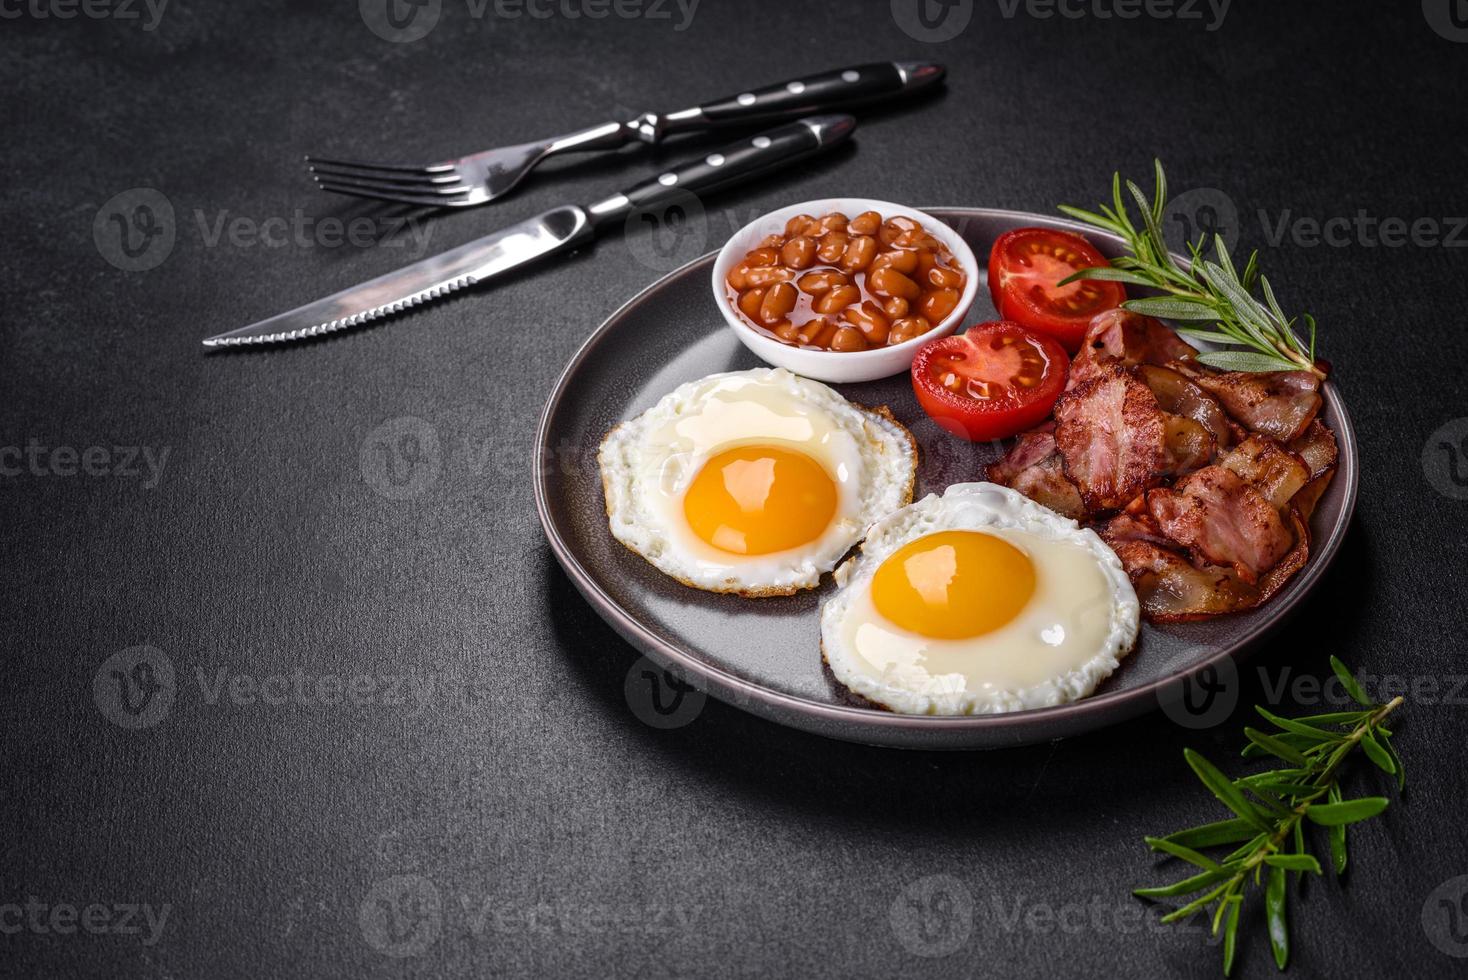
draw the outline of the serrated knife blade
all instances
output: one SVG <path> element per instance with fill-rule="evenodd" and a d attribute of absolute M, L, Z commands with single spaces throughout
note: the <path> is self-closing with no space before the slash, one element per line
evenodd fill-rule
<path fill-rule="evenodd" d="M 214 349 L 292 341 L 322 336 L 383 318 L 439 298 L 570 247 L 591 236 L 591 221 L 584 208 L 564 205 L 462 245 L 271 318 L 202 340 L 204 347 Z"/>

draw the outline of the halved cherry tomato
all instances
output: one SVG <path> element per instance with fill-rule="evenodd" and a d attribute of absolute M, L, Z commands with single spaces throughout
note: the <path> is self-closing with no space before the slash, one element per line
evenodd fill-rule
<path fill-rule="evenodd" d="M 1071 354 L 1077 352 L 1090 321 L 1098 313 L 1120 306 L 1127 298 L 1121 283 L 1083 279 L 1060 287 L 1056 284 L 1079 270 L 1108 264 L 1104 257 L 1081 236 L 1069 232 L 1039 228 L 1020 228 L 1004 233 L 995 242 L 989 259 L 988 278 L 993 304 L 1001 317 L 1056 338 Z"/>
<path fill-rule="evenodd" d="M 911 368 L 914 389 L 923 410 L 945 430 L 973 441 L 1005 438 L 1040 424 L 1050 413 L 1066 384 L 1070 359 L 1054 338 L 1033 332 L 1012 321 L 992 321 L 971 326 L 964 334 L 935 339 L 919 347 Z"/>

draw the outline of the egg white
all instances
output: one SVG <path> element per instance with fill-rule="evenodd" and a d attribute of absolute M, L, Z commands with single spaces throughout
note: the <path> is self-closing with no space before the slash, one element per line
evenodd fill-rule
<path fill-rule="evenodd" d="M 859 553 L 836 570 L 837 592 L 821 606 L 822 654 L 836 678 L 859 696 L 900 713 L 966 715 L 996 713 L 1058 705 L 1088 696 L 1136 644 L 1141 610 L 1133 588 L 1114 552 L 1093 532 L 1007 488 L 987 482 L 951 485 L 942 496 L 931 495 L 878 521 L 870 528 Z M 883 562 L 906 543 L 947 529 L 989 532 L 1030 553 L 1038 576 L 1036 593 L 1014 621 L 987 635 L 964 640 L 931 639 L 905 630 L 880 615 L 871 599 L 871 580 Z M 938 664 L 965 666 L 963 671 L 928 669 Z M 1089 578 L 1088 563 L 1093 563 L 1100 579 Z"/>
<path fill-rule="evenodd" d="M 861 537 L 870 523 L 910 502 L 917 464 L 916 444 L 909 433 L 884 410 L 875 411 L 856 406 L 827 386 L 779 368 L 715 374 L 680 386 L 637 418 L 619 424 L 603 439 L 598 456 L 611 532 L 618 540 L 672 578 L 698 589 L 755 597 L 792 594 L 816 586 Z M 837 487 L 836 512 L 820 537 L 799 547 L 763 555 L 740 555 L 714 548 L 691 531 L 683 510 L 683 498 L 694 478 L 712 455 L 745 445 L 769 445 L 801 451 L 821 464 Z"/>

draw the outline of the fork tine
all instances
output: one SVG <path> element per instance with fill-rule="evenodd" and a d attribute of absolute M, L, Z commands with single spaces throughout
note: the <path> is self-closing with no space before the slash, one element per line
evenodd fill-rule
<path fill-rule="evenodd" d="M 422 173 L 416 174 L 381 172 L 358 170 L 328 166 L 311 165 L 307 169 L 313 174 L 328 179 L 340 178 L 370 180 L 387 185 L 394 185 L 409 189 L 416 187 L 429 189 L 437 185 L 446 185 L 459 183 L 461 179 L 457 170 L 451 169 L 440 174 L 432 174 Z"/>
<path fill-rule="evenodd" d="M 320 164 L 328 166 L 393 173 L 431 175 L 454 171 L 454 165 L 446 163 L 427 166 L 414 166 L 392 165 L 355 161 L 347 161 L 306 155 L 305 160 L 308 166 Z"/>
<path fill-rule="evenodd" d="M 450 188 L 422 183 L 404 186 L 399 183 L 389 183 L 384 180 L 360 180 L 352 178 L 336 178 L 336 176 L 324 176 L 316 175 L 316 183 L 331 183 L 348 188 L 357 188 L 366 191 L 381 191 L 385 194 L 414 194 L 423 197 L 447 198 L 469 193 L 471 189 L 461 183 Z"/>
<path fill-rule="evenodd" d="M 357 197 L 430 207 L 441 207 L 462 205 L 469 203 L 467 197 L 439 196 L 428 194 L 419 194 L 321 181 L 318 186 L 323 191 Z"/>

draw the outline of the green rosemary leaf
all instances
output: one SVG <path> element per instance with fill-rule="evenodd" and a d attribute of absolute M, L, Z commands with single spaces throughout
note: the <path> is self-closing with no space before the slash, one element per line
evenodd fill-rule
<path fill-rule="evenodd" d="M 1190 749 L 1184 749 L 1184 756 L 1190 766 L 1209 790 L 1234 813 L 1253 824 L 1259 830 L 1268 831 L 1268 825 L 1256 807 L 1246 799 L 1236 786 L 1203 756 Z"/>
<path fill-rule="evenodd" d="M 1059 205 L 1057 209 L 1069 216 L 1115 234 L 1121 234 L 1124 230 L 1121 225 L 1104 215 L 1067 205 Z"/>
<path fill-rule="evenodd" d="M 1318 862 L 1313 856 L 1300 854 L 1273 854 L 1267 856 L 1262 860 L 1271 867 L 1292 871 L 1308 871 L 1315 874 L 1323 874 L 1322 870 Z"/>
<path fill-rule="evenodd" d="M 1288 361 L 1274 356 L 1246 351 L 1212 351 L 1199 354 L 1197 360 L 1206 365 L 1228 371 L 1256 372 L 1290 370 L 1295 369 L 1295 365 Z"/>
<path fill-rule="evenodd" d="M 1303 723 L 1317 728 L 1326 725 L 1354 725 L 1363 720 L 1371 714 L 1371 710 L 1325 713 L 1292 719 L 1298 723 Z"/>
<path fill-rule="evenodd" d="M 1155 222 L 1160 225 L 1164 216 L 1167 193 L 1167 184 L 1165 174 L 1160 159 L 1154 158 L 1154 189 L 1153 212 Z"/>
<path fill-rule="evenodd" d="M 1337 876 L 1342 875 L 1347 867 L 1347 827 L 1343 824 L 1328 827 L 1328 834 L 1332 860 Z M 1329 803 L 1339 803 L 1342 799 L 1338 784 L 1332 784 L 1329 788 L 1328 797 Z"/>
<path fill-rule="evenodd" d="M 1132 284 L 1147 286 L 1151 285 L 1152 280 L 1143 274 L 1125 269 L 1108 266 L 1082 269 L 1056 284 L 1062 286 L 1080 280 L 1092 280 L 1117 281 Z"/>
<path fill-rule="evenodd" d="M 1174 331 L 1187 340 L 1226 345 L 1240 343 L 1235 336 L 1215 330 L 1209 330 L 1192 327 L 1177 327 Z"/>
<path fill-rule="evenodd" d="M 1330 803 L 1313 805 L 1307 809 L 1306 815 L 1312 822 L 1324 826 L 1333 826 L 1350 824 L 1375 816 L 1385 810 L 1389 803 L 1385 797 L 1364 797 L 1338 803 Z"/>
<path fill-rule="evenodd" d="M 1167 297 L 1149 297 L 1129 300 L 1122 304 L 1124 309 L 1150 316 L 1182 320 L 1217 320 L 1218 314 L 1217 309 L 1198 301 Z"/>
<path fill-rule="evenodd" d="M 1206 871 L 1166 886 L 1137 888 L 1132 891 L 1134 895 L 1146 898 L 1165 898 L 1191 894 L 1232 876 L 1234 873 L 1221 869 Z"/>
<path fill-rule="evenodd" d="M 1270 869 L 1268 876 L 1265 896 L 1268 927 L 1273 954 L 1278 968 L 1282 970 L 1287 966 L 1289 952 L 1289 941 L 1286 917 L 1286 877 L 1284 869 L 1276 866 Z"/>
<path fill-rule="evenodd" d="M 1217 862 L 1188 847 L 1173 842 L 1163 838 L 1145 837 L 1144 841 L 1149 847 L 1193 864 L 1205 870 L 1219 870 L 1220 866 Z"/>
<path fill-rule="evenodd" d="M 1299 736 L 1320 741 L 1338 742 L 1344 740 L 1344 736 L 1339 733 L 1327 731 L 1317 727 L 1294 720 L 1285 719 L 1273 714 L 1261 706 L 1256 706 L 1256 712 L 1273 724 L 1287 731 Z"/>
<path fill-rule="evenodd" d="M 1232 818 L 1225 820 L 1200 826 L 1168 835 L 1163 839 L 1175 844 L 1196 849 L 1251 840 L 1256 834 L 1257 830 L 1253 824 L 1241 818 Z"/>
<path fill-rule="evenodd" d="M 1363 750 L 1369 759 L 1387 774 L 1392 775 L 1396 774 L 1395 764 L 1391 756 L 1368 729 L 1362 736 L 1360 743 Z"/>
<path fill-rule="evenodd" d="M 1225 903 L 1228 907 L 1227 918 L 1223 941 L 1223 971 L 1226 976 L 1230 975 L 1236 955 L 1239 913 L 1243 898 L 1237 894 L 1227 899 Z"/>
<path fill-rule="evenodd" d="M 1298 766 L 1308 765 L 1308 761 L 1301 752 L 1277 738 L 1259 730 L 1246 726 L 1243 731 L 1249 741 L 1259 746 L 1266 751 Z"/>
<path fill-rule="evenodd" d="M 1352 673 L 1336 656 L 1332 655 L 1329 659 L 1332 670 L 1343 686 L 1346 691 L 1357 703 L 1367 706 L 1371 705 L 1371 700 Z"/>
<path fill-rule="evenodd" d="M 1382 738 L 1378 735 L 1378 741 L 1380 741 L 1389 753 L 1395 765 L 1398 779 L 1398 790 L 1405 789 L 1405 770 L 1401 759 L 1394 745 L 1389 737 Z"/>

